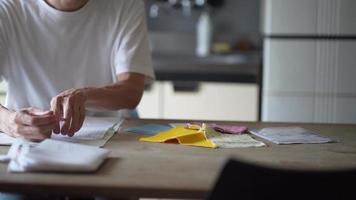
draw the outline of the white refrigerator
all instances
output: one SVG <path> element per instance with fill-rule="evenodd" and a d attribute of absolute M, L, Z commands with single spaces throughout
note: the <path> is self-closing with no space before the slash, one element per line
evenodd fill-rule
<path fill-rule="evenodd" d="M 262 100 L 261 117 L 263 121 L 342 123 L 356 123 L 356 0 L 262 0 L 262 15 L 264 40 L 262 94 Z"/>

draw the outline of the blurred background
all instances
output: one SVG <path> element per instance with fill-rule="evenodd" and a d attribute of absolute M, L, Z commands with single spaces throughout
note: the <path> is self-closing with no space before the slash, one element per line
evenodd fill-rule
<path fill-rule="evenodd" d="M 155 118 L 230 120 L 302 122 L 345 123 L 356 123 L 356 11 L 356 1 L 351 0 L 194 0 L 146 0 L 147 16 L 153 59 L 157 77 L 156 83 L 146 91 L 139 109 L 141 117 Z"/>
<path fill-rule="evenodd" d="M 240 120 L 255 121 L 259 119 L 259 81 L 262 58 L 262 43 L 260 31 L 260 12 L 261 4 L 260 0 L 214 0 L 210 1 L 200 0 L 175 0 L 160 1 L 154 0 L 148 0 L 146 4 L 148 25 L 154 65 L 157 80 L 153 86 L 148 88 L 138 109 L 141 117 L 152 118 L 197 119 L 226 120 Z"/>

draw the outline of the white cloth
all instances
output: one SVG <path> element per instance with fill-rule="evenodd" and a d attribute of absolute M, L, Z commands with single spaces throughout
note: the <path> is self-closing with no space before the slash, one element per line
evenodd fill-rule
<path fill-rule="evenodd" d="M 5 106 L 11 109 L 16 109 L 32 106 L 47 110 L 50 106 L 50 101 L 52 97 L 65 90 L 72 88 L 78 88 L 90 86 L 102 86 L 116 82 L 116 75 L 126 72 L 133 72 L 143 74 L 151 81 L 154 77 L 153 69 L 150 55 L 145 18 L 144 4 L 142 0 L 89 0 L 85 6 L 75 12 L 65 12 L 54 9 L 43 0 L 0 0 L 0 75 L 8 81 L 8 91 Z"/>
<path fill-rule="evenodd" d="M 72 172 L 89 172 L 97 170 L 109 154 L 109 150 L 96 147 L 59 141 L 48 139 L 34 146 L 22 139 L 17 139 L 10 149 L 7 156 L 10 160 L 8 170 L 12 172 L 42 171 Z"/>

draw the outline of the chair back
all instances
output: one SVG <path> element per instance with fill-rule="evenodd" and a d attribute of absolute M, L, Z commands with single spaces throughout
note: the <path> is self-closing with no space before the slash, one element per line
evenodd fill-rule
<path fill-rule="evenodd" d="M 209 195 L 208 200 L 228 200 L 232 199 L 251 200 L 272 200 L 284 199 L 282 200 L 296 199 L 300 200 L 305 199 L 339 200 L 340 199 L 356 199 L 356 169 L 331 171 L 294 170 L 280 169 L 252 164 L 234 160 L 228 160 L 216 182 L 214 187 Z"/>

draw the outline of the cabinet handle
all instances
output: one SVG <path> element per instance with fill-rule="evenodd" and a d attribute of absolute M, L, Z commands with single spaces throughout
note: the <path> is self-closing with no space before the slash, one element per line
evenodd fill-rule
<path fill-rule="evenodd" d="M 199 90 L 200 86 L 199 82 L 195 81 L 173 81 L 173 86 L 174 92 L 198 92 Z"/>

